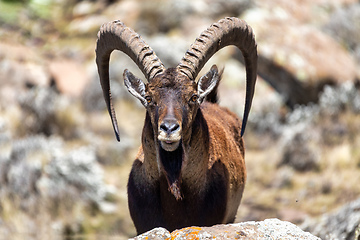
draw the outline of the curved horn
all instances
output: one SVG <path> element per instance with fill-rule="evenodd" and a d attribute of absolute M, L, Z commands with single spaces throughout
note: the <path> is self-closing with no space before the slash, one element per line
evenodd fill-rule
<path fill-rule="evenodd" d="M 206 30 L 202 32 L 199 38 L 191 45 L 189 50 L 186 53 L 177 67 L 180 71 L 191 79 L 195 80 L 198 74 L 205 64 L 217 51 L 226 46 L 234 45 L 240 49 L 245 59 L 246 75 L 246 95 L 245 106 L 242 124 L 241 136 L 243 136 L 252 102 L 255 87 L 257 72 L 257 47 L 254 35 L 250 26 L 244 21 L 237 18 L 225 18 L 212 25 Z"/>
<path fill-rule="evenodd" d="M 119 21 L 114 21 L 102 25 L 97 35 L 96 56 L 96 62 L 105 101 L 110 115 L 117 140 L 120 141 L 119 132 L 114 108 L 112 102 L 109 79 L 109 65 L 110 55 L 113 50 L 120 50 L 129 56 L 137 65 L 143 73 L 148 81 L 151 81 L 156 75 L 165 71 L 165 68 L 153 50 L 145 43 L 139 35 Z"/>

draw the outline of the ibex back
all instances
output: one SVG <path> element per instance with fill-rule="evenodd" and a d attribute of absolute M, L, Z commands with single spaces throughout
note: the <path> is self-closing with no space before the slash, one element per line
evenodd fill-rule
<path fill-rule="evenodd" d="M 216 224 L 233 222 L 243 194 L 246 178 L 243 135 L 251 106 L 256 80 L 257 54 L 256 43 L 251 28 L 243 21 L 236 18 L 225 18 L 214 24 L 202 33 L 191 46 L 177 67 L 166 69 L 150 47 L 133 31 L 118 21 L 104 24 L 99 31 L 96 52 L 96 60 L 102 88 L 117 140 L 120 140 L 115 113 L 112 103 L 109 80 L 109 60 L 111 52 L 116 48 L 130 56 L 143 72 L 148 81 L 147 85 L 127 70 L 124 71 L 124 82 L 130 93 L 140 100 L 146 109 L 145 121 L 142 134 L 142 145 L 133 164 L 128 183 L 128 202 L 131 216 L 139 234 L 156 227 L 166 227 L 169 231 L 188 226 L 208 226 Z M 243 52 L 246 66 L 246 94 L 244 114 L 242 124 L 236 115 L 217 104 L 217 90 L 222 74 L 215 65 L 196 82 L 197 75 L 206 62 L 220 49 L 229 45 L 235 45 Z"/>

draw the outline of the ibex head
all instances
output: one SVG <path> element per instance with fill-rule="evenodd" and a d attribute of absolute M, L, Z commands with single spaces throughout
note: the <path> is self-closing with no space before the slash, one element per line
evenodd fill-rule
<path fill-rule="evenodd" d="M 241 135 L 243 135 L 251 106 L 256 78 L 257 54 L 254 36 L 250 27 L 243 21 L 236 18 L 225 18 L 214 24 L 202 33 L 190 47 L 177 67 L 166 69 L 150 47 L 142 40 L 140 36 L 119 21 L 104 24 L 99 31 L 96 52 L 96 61 L 104 96 L 117 138 L 119 140 L 119 133 L 114 109 L 112 104 L 109 80 L 109 60 L 111 52 L 115 49 L 122 51 L 132 58 L 144 74 L 148 81 L 147 85 L 129 71 L 125 69 L 124 76 L 125 84 L 131 94 L 138 98 L 147 110 L 150 117 L 155 137 L 159 140 L 162 148 L 166 151 L 173 151 L 177 149 L 180 143 L 191 131 L 191 127 L 200 105 L 206 97 L 217 85 L 220 80 L 221 75 L 215 65 L 196 83 L 195 79 L 206 62 L 220 49 L 229 45 L 235 45 L 241 50 L 245 58 L 247 77 L 247 85 L 246 98 Z"/>
<path fill-rule="evenodd" d="M 201 78 L 198 84 L 175 68 L 170 68 L 155 76 L 148 84 L 144 84 L 140 79 L 136 77 L 129 71 L 125 69 L 124 76 L 125 85 L 134 96 L 138 98 L 147 110 L 151 120 L 155 135 L 160 142 L 162 148 L 167 151 L 174 151 L 179 145 L 181 139 L 185 136 L 190 136 L 189 132 L 198 109 L 201 103 L 207 95 L 216 85 L 220 78 L 215 65 L 205 76 Z"/>

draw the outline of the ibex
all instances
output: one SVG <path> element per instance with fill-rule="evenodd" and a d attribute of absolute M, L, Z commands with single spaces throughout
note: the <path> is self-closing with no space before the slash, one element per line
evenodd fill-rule
<path fill-rule="evenodd" d="M 111 96 L 109 78 L 109 60 L 111 52 L 116 49 L 125 53 L 137 64 L 147 79 L 147 84 L 127 70 L 124 71 L 124 83 L 130 93 L 141 101 L 146 110 L 145 120 L 142 135 L 142 143 L 132 167 L 128 182 L 128 206 L 138 234 L 142 233 L 157 227 L 166 227 L 169 231 L 188 226 L 208 226 L 216 224 L 233 222 L 243 194 L 246 178 L 243 136 L 252 102 L 256 80 L 257 58 L 257 48 L 254 35 L 251 28 L 245 21 L 235 18 L 225 18 L 212 25 L 206 30 L 196 40 L 176 67 L 166 69 L 155 53 L 142 39 L 139 35 L 119 21 L 104 24 L 98 34 L 96 50 L 96 62 L 105 101 L 110 115 L 117 140 L 120 141 L 119 132 Z M 246 71 L 246 88 L 245 105 L 242 125 L 235 114 L 217 104 L 217 90 L 222 74 L 215 65 L 196 82 L 197 75 L 207 61 L 220 49 L 229 45 L 234 45 L 240 49 L 245 59 Z"/>

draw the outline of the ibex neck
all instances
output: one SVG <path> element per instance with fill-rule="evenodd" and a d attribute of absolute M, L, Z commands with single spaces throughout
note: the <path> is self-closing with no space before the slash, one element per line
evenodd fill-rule
<path fill-rule="evenodd" d="M 180 187 L 183 182 L 193 182 L 192 178 L 199 179 L 199 174 L 204 176 L 200 178 L 204 181 L 201 183 L 197 180 L 201 185 L 205 184 L 208 159 L 209 139 L 208 127 L 201 111 L 201 109 L 199 109 L 189 132 L 188 135 L 184 135 L 182 140 L 178 149 L 172 152 L 167 152 L 162 149 L 158 141 L 155 137 L 154 131 L 148 113 L 146 116 L 143 132 L 142 141 L 142 146 L 144 153 L 144 162 L 146 174 L 153 181 L 157 181 L 163 175 L 166 177 L 170 190 L 177 199 L 181 199 L 181 191 Z M 187 187 L 192 188 L 192 186 Z"/>
<path fill-rule="evenodd" d="M 188 188 L 201 189 L 206 189 L 198 185 L 206 185 L 206 175 L 208 167 L 209 149 L 209 132 L 207 124 L 205 119 L 200 108 L 197 113 L 194 123 L 192 125 L 191 137 L 188 141 L 188 144 L 184 144 L 184 151 L 185 155 L 182 170 L 182 178 L 185 183 L 188 182 L 192 184 Z"/>

